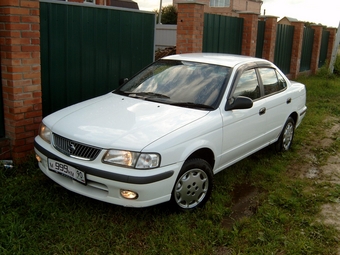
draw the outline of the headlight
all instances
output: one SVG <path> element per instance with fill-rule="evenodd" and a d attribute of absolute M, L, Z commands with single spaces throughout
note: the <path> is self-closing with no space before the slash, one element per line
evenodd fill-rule
<path fill-rule="evenodd" d="M 140 169 L 150 169 L 159 167 L 160 163 L 160 157 L 158 154 L 154 153 L 140 153 L 128 151 L 114 150 L 110 150 L 104 155 L 103 160 L 103 162 L 106 163 L 128 167 Z"/>
<path fill-rule="evenodd" d="M 39 129 L 39 136 L 48 143 L 51 143 L 51 137 L 52 133 L 50 129 L 42 123 L 41 122 Z"/>

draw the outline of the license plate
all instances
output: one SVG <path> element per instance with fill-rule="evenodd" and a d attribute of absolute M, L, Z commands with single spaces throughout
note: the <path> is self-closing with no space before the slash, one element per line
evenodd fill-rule
<path fill-rule="evenodd" d="M 63 175 L 71 178 L 83 184 L 86 184 L 86 179 L 85 172 L 79 170 L 71 166 L 61 162 L 50 159 L 48 161 L 49 169 L 55 172 L 59 173 Z"/>

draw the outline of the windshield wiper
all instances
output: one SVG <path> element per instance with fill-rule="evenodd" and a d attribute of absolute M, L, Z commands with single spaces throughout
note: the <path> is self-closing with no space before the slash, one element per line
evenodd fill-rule
<path fill-rule="evenodd" d="M 203 104 L 188 102 L 175 102 L 173 103 L 169 103 L 172 105 L 176 106 L 180 106 L 192 108 L 201 109 L 207 109 L 214 110 L 215 108 L 211 106 Z"/>
<path fill-rule="evenodd" d="M 162 94 L 151 92 L 135 92 L 137 93 L 131 92 L 125 92 L 124 93 L 129 95 L 127 96 L 138 98 L 143 98 L 145 99 L 149 97 L 160 98 L 164 98 L 169 99 L 171 98 L 167 96 Z"/>

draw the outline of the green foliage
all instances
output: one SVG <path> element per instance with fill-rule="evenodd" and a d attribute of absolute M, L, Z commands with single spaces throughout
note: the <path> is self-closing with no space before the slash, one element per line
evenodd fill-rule
<path fill-rule="evenodd" d="M 211 199 L 204 208 L 188 213 L 178 213 L 170 209 L 167 203 L 147 208 L 126 208 L 105 203 L 78 195 L 63 188 L 47 178 L 38 168 L 33 158 L 11 169 L 0 169 L 0 254 L 187 254 L 337 254 L 339 232 L 334 228 L 318 221 L 318 214 L 323 203 L 339 203 L 340 193 L 340 185 L 299 177 L 303 173 L 300 169 L 308 159 L 304 150 L 310 145 L 317 161 L 324 162 L 329 156 L 340 153 L 340 140 L 335 137 L 332 147 L 324 148 L 318 143 L 323 137 L 325 130 L 331 126 L 323 120 L 331 118 L 340 118 L 340 78 L 327 79 L 319 77 L 303 77 L 298 80 L 307 86 L 307 114 L 301 126 L 297 129 L 292 150 L 286 153 L 277 154 L 269 147 L 241 161 L 215 176 L 215 187 Z M 232 219 L 233 194 L 242 183 L 250 184 L 258 189 L 258 207 L 254 215 L 236 220 L 230 228 L 226 227 L 225 222 Z"/>
<path fill-rule="evenodd" d="M 340 75 L 340 56 L 338 53 L 336 60 L 334 64 L 334 69 L 333 73 L 337 76 L 339 77 Z"/>
<path fill-rule="evenodd" d="M 169 6 L 162 7 L 161 23 L 164 24 L 177 24 L 177 8 L 173 5 L 167 5 Z M 155 10 L 154 12 L 156 13 L 157 21 L 158 23 L 159 17 L 158 19 L 159 14 L 159 10 Z"/>

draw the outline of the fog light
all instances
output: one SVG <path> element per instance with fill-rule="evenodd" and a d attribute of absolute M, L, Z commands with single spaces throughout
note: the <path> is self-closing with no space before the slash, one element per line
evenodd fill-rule
<path fill-rule="evenodd" d="M 36 158 L 38 162 L 41 162 L 41 157 L 38 155 L 36 155 Z"/>
<path fill-rule="evenodd" d="M 127 199 L 136 199 L 138 198 L 138 194 L 136 192 L 128 190 L 121 190 L 120 192 L 121 196 Z"/>

